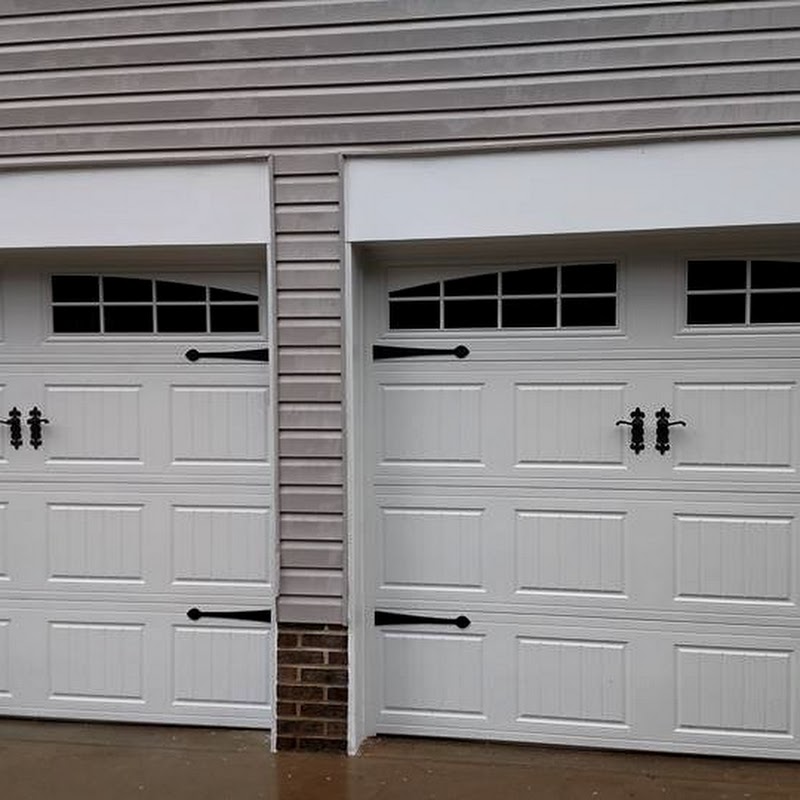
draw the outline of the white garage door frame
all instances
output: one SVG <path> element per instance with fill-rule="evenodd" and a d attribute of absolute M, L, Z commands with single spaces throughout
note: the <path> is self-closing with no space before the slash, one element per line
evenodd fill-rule
<path fill-rule="evenodd" d="M 174 153 L 165 159 L 84 160 L 57 164 L 30 163 L 0 172 L 0 255 L 45 252 L 49 255 L 88 252 L 130 254 L 131 269 L 153 271 L 153 265 L 142 260 L 141 253 L 169 258 L 177 252 L 198 252 L 205 247 L 219 252 L 244 246 L 262 250 L 266 282 L 266 336 L 272 355 L 267 366 L 269 384 L 267 456 L 274 477 L 277 435 L 277 359 L 273 356 L 277 335 L 275 308 L 274 231 L 271 200 L 272 164 L 268 157 L 250 154 L 229 159 L 202 159 L 193 154 Z M 271 513 L 263 534 L 270 552 L 272 596 L 268 600 L 274 627 L 278 546 L 276 513 Z M 277 637 L 273 635 L 267 659 L 271 676 L 277 673 Z M 277 509 L 277 482 L 272 478 L 268 501 L 272 510 Z M 269 719 L 273 740 L 276 733 Z"/>
<path fill-rule="evenodd" d="M 523 243 L 516 250 L 527 248 L 574 253 L 592 242 L 603 248 L 622 236 L 647 236 L 652 241 L 678 233 L 707 234 L 704 247 L 713 252 L 715 238 L 721 234 L 727 243 L 747 240 L 747 233 L 777 232 L 800 224 L 800 198 L 792 195 L 787 176 L 800 161 L 800 137 L 754 137 L 750 138 L 500 152 L 463 155 L 441 154 L 351 157 L 344 162 L 345 254 L 346 384 L 348 443 L 348 494 L 349 610 L 351 631 L 349 749 L 355 753 L 363 739 L 377 730 L 370 710 L 368 640 L 372 632 L 370 587 L 374 568 L 367 560 L 369 535 L 364 510 L 366 478 L 364 416 L 365 363 L 372 343 L 364 340 L 365 314 L 362 277 L 374 255 L 392 253 L 395 246 L 415 244 L 419 253 L 469 252 L 470 244 L 485 255 L 491 252 L 491 241 Z"/>

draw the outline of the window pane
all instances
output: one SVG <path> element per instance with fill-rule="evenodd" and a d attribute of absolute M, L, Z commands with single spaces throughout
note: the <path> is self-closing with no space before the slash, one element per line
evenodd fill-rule
<path fill-rule="evenodd" d="M 190 284 L 168 281 L 156 281 L 156 298 L 158 302 L 166 301 L 181 302 L 188 302 L 197 301 L 204 302 L 206 298 L 206 287 Z"/>
<path fill-rule="evenodd" d="M 438 330 L 440 326 L 439 311 L 439 305 L 438 301 L 415 301 L 390 303 L 390 316 L 389 327 L 396 330 L 409 329 L 433 329 Z"/>
<path fill-rule="evenodd" d="M 139 301 L 152 302 L 152 281 L 137 278 L 115 277 L 103 277 L 103 297 L 105 302 L 135 302 Z"/>
<path fill-rule="evenodd" d="M 54 306 L 53 310 L 53 329 L 55 333 L 100 333 L 100 311 L 98 306 Z"/>
<path fill-rule="evenodd" d="M 756 288 L 800 288 L 800 263 L 783 261 L 752 261 L 751 266 L 751 287 Z"/>
<path fill-rule="evenodd" d="M 598 298 L 562 298 L 561 313 L 561 327 L 614 327 L 616 323 L 616 297 L 600 297 Z"/>
<path fill-rule="evenodd" d="M 163 333 L 201 333 L 206 332 L 206 309 L 205 305 L 191 306 L 193 305 L 183 306 L 159 305 L 157 309 L 157 316 L 158 332 Z"/>
<path fill-rule="evenodd" d="M 393 291 L 388 294 L 392 298 L 417 297 L 438 297 L 440 293 L 440 286 L 439 282 L 435 282 Z"/>
<path fill-rule="evenodd" d="M 444 316 L 444 328 L 496 328 L 498 324 L 498 304 L 496 300 L 457 300 L 445 301 Z"/>
<path fill-rule="evenodd" d="M 562 293 L 576 294 L 581 293 L 616 293 L 616 264 L 587 264 L 567 266 L 562 267 Z"/>
<path fill-rule="evenodd" d="M 497 295 L 498 279 L 498 273 L 487 274 L 444 281 L 444 296 Z"/>
<path fill-rule="evenodd" d="M 555 328 L 557 323 L 557 299 L 515 299 L 502 301 L 502 324 L 504 328 L 528 327 L 533 328 Z"/>
<path fill-rule="evenodd" d="M 258 296 L 257 295 L 217 288 L 210 288 L 209 291 L 211 301 L 258 301 Z"/>
<path fill-rule="evenodd" d="M 692 325 L 700 325 L 745 324 L 746 320 L 745 294 L 732 294 L 730 295 L 690 295 L 687 299 L 687 324 Z"/>
<path fill-rule="evenodd" d="M 504 295 L 541 294 L 555 294 L 557 290 L 557 267 L 549 267 L 545 268 L 536 268 L 510 271 L 502 273 L 502 290 Z"/>
<path fill-rule="evenodd" d="M 105 333 L 153 333 L 153 313 L 152 306 L 106 306 L 103 310 Z"/>
<path fill-rule="evenodd" d="M 99 277 L 95 276 L 56 275 L 51 278 L 52 296 L 53 302 L 99 302 Z"/>
<path fill-rule="evenodd" d="M 709 290 L 742 289 L 746 288 L 746 261 L 740 260 L 695 260 L 688 262 L 688 279 L 687 284 L 689 290 Z"/>
<path fill-rule="evenodd" d="M 210 309 L 211 332 L 216 333 L 232 332 L 249 333 L 257 333 L 259 329 L 259 307 L 255 305 L 212 305 Z"/>
<path fill-rule="evenodd" d="M 760 293 L 751 295 L 751 323 L 795 323 L 800 322 L 800 292 L 788 292 L 786 293 Z"/>

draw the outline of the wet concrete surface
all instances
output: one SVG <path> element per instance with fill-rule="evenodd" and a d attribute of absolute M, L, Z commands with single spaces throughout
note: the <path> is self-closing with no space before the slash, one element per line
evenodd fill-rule
<path fill-rule="evenodd" d="M 497 744 L 387 738 L 368 741 L 359 757 L 297 753 L 270 754 L 263 732 L 210 729 L 0 720 L 0 800 L 125 800 L 149 798 L 172 800 L 407 800 L 513 800 L 520 798 L 570 800 L 664 800 L 773 800 L 800 799 L 800 763 L 692 757 Z"/>

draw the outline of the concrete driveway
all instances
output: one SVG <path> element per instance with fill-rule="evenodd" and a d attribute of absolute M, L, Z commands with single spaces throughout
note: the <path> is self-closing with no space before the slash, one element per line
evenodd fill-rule
<path fill-rule="evenodd" d="M 698 757 L 683 757 L 510 745 L 388 738 L 370 741 L 357 758 L 325 754 L 269 753 L 263 732 L 229 730 L 0 720 L 0 799 L 5 800 L 138 800 L 155 798 L 169 800 L 323 800 L 517 800 L 523 798 L 570 800 L 633 799 L 714 800 L 800 798 L 800 764 Z"/>

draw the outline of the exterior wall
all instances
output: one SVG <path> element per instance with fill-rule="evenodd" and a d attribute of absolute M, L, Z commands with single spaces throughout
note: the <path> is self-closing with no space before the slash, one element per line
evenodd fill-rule
<path fill-rule="evenodd" d="M 308 5 L 281 0 L 233 3 L 163 0 L 156 9 L 150 0 L 5 0 L 0 10 L 0 165 L 196 154 L 267 153 L 274 155 L 280 427 L 281 620 L 285 623 L 341 623 L 345 621 L 343 523 L 339 154 L 353 151 L 492 146 L 575 140 L 730 134 L 795 128 L 800 120 L 800 71 L 796 59 L 800 30 L 800 4 L 763 0 L 732 3 L 641 0 L 369 0 L 326 0 Z"/>

